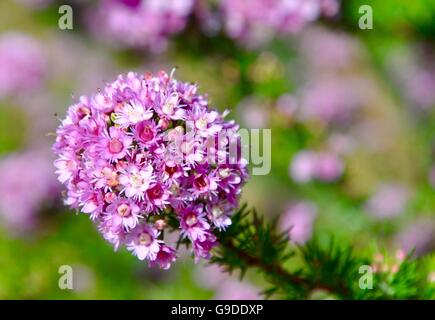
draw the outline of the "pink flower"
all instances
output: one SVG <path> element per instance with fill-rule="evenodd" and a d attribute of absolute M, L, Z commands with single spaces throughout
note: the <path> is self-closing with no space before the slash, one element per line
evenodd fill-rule
<path fill-rule="evenodd" d="M 166 270 L 170 268 L 172 263 L 175 262 L 176 258 L 175 249 L 165 245 L 161 245 L 159 251 L 155 260 L 151 261 L 150 262 L 150 266 L 154 266 L 158 264 L 161 269 Z"/>
<path fill-rule="evenodd" d="M 119 185 L 118 176 L 117 170 L 112 167 L 108 162 L 102 161 L 91 173 L 91 179 L 92 177 L 91 183 L 95 183 L 95 188 L 100 189 L 104 189 L 105 192 L 110 191 Z"/>
<path fill-rule="evenodd" d="M 103 158 L 113 162 L 115 162 L 125 157 L 128 152 L 128 148 L 132 145 L 132 138 L 126 135 L 124 131 L 120 129 L 115 127 L 111 127 L 108 133 L 104 133 L 100 141 L 100 146 Z"/>
<path fill-rule="evenodd" d="M 151 212 L 155 210 L 155 208 L 162 209 L 169 203 L 170 192 L 165 185 L 158 183 L 153 183 L 146 192 L 146 197 L 149 202 L 149 205 L 147 206 L 147 210 Z"/>
<path fill-rule="evenodd" d="M 131 101 L 124 103 L 121 107 L 117 108 L 117 111 L 113 115 L 114 123 L 118 124 L 123 128 L 140 123 L 142 121 L 151 119 L 153 115 L 153 112 L 151 108 L 145 108 L 140 102 Z"/>
<path fill-rule="evenodd" d="M 201 173 L 200 173 L 192 177 L 192 186 L 193 184 L 192 193 L 197 196 L 204 195 L 208 195 L 215 194 L 218 186 L 217 183 L 218 179 L 215 177 L 213 172 L 209 174 Z"/>
<path fill-rule="evenodd" d="M 187 123 L 187 125 L 191 127 L 195 132 L 204 137 L 216 134 L 222 129 L 222 125 L 215 122 L 219 114 L 215 111 L 207 111 L 202 108 L 198 107 L 194 107 Z"/>
<path fill-rule="evenodd" d="M 180 120 L 184 118 L 185 116 L 185 112 L 182 105 L 180 105 L 180 99 L 178 95 L 179 94 L 173 94 L 168 97 L 165 100 L 161 108 L 158 108 L 157 111 L 161 116 L 162 119 L 175 120 Z"/>
<path fill-rule="evenodd" d="M 54 164 L 56 168 L 57 168 L 56 173 L 60 182 L 63 183 L 70 181 L 78 172 L 79 168 L 79 162 L 74 153 L 70 152 L 66 152 L 59 157 L 59 159 L 55 160 Z"/>
<path fill-rule="evenodd" d="M 217 245 L 217 240 L 216 236 L 212 233 L 208 231 L 204 233 L 204 238 L 199 238 L 195 241 L 192 242 L 193 251 L 195 256 L 195 262 L 198 262 L 200 258 L 209 259 L 211 255 L 211 249 Z"/>
<path fill-rule="evenodd" d="M 124 230 L 120 225 L 114 225 L 114 221 L 111 219 L 107 219 L 103 220 L 100 220 L 100 225 L 99 223 L 98 229 L 101 233 L 106 241 L 107 241 L 113 245 L 115 250 L 117 250 L 118 249 L 120 245 L 125 243 L 127 234 Z"/>
<path fill-rule="evenodd" d="M 91 219 L 93 220 L 97 218 L 101 213 L 102 209 L 103 209 L 104 201 L 103 197 L 101 193 L 88 190 L 86 190 L 78 195 L 80 198 L 80 200 L 83 204 L 82 209 L 81 209 L 83 213 L 90 214 Z"/>
<path fill-rule="evenodd" d="M 111 225 L 115 227 L 122 226 L 128 230 L 134 228 L 137 224 L 139 220 L 140 214 L 139 216 L 140 210 L 139 206 L 134 203 L 133 201 L 129 200 L 123 200 L 117 199 L 107 207 L 106 212 L 106 220 L 111 220 Z"/>
<path fill-rule="evenodd" d="M 138 167 L 137 165 L 131 164 L 126 169 L 122 171 L 119 180 L 120 184 L 124 186 L 124 189 L 122 190 L 128 198 L 140 199 L 144 199 L 145 193 L 148 189 L 150 185 L 154 180 L 153 172 L 153 168 L 150 164 L 142 167 Z"/>
<path fill-rule="evenodd" d="M 317 214 L 317 210 L 316 206 L 311 203 L 307 202 L 298 202 L 288 206 L 284 214 L 280 220 L 280 228 L 284 231 L 288 231 L 290 240 L 291 242 L 302 244 L 311 239 L 312 233 L 313 224 Z"/>
<path fill-rule="evenodd" d="M 206 210 L 209 218 L 213 223 L 219 230 L 224 230 L 229 226 L 231 225 L 231 221 L 230 217 L 232 205 L 229 203 L 223 203 L 219 204 L 207 204 L 206 206 Z"/>
<path fill-rule="evenodd" d="M 183 175 L 183 171 L 182 167 L 170 159 L 169 161 L 166 161 L 163 165 L 163 180 L 169 184 L 170 185 L 173 183 L 177 183 L 178 179 L 179 178 Z"/>
<path fill-rule="evenodd" d="M 181 210 L 179 214 L 180 218 L 180 225 L 183 235 L 186 236 L 194 242 L 198 240 L 198 241 L 202 241 L 206 240 L 207 233 L 210 227 L 209 223 L 205 220 L 205 213 L 201 205 L 196 206 L 189 206 Z"/>
<path fill-rule="evenodd" d="M 146 120 L 138 123 L 136 125 L 132 131 L 135 138 L 141 145 L 145 147 L 149 147 L 157 142 L 156 140 L 157 136 L 157 128 L 155 124 L 155 123 L 150 120 Z"/>
<path fill-rule="evenodd" d="M 144 260 L 146 259 L 152 261 L 156 260 L 158 254 L 160 250 L 160 246 L 161 241 L 157 240 L 158 232 L 157 230 L 145 224 L 136 226 L 128 236 L 126 240 L 126 245 L 128 250 L 133 252 L 134 255 L 138 257 L 139 260 Z"/>

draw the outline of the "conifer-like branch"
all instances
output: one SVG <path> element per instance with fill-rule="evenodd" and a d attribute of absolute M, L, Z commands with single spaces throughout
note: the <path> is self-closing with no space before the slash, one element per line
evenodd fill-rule
<path fill-rule="evenodd" d="M 303 299 L 310 298 L 316 290 L 325 291 L 329 297 L 341 299 L 370 299 L 415 298 L 419 287 L 426 285 L 416 270 L 417 262 L 408 257 L 401 265 L 398 275 L 402 276 L 391 282 L 392 290 L 384 291 L 382 285 L 377 286 L 375 282 L 382 284 L 381 274 L 374 274 L 375 285 L 373 289 L 360 289 L 359 280 L 362 275 L 358 272 L 361 266 L 370 264 L 369 260 L 356 257 L 350 247 L 340 248 L 332 240 L 329 246 L 323 247 L 316 241 L 312 241 L 307 244 L 296 249 L 290 249 L 288 233 L 277 232 L 276 223 L 267 223 L 254 210 L 249 211 L 245 204 L 232 218 L 233 223 L 225 232 L 219 233 L 220 245 L 215 251 L 211 262 L 219 265 L 226 271 L 230 273 L 239 269 L 241 278 L 244 277 L 248 269 L 256 269 L 263 274 L 270 286 L 263 292 L 266 298 Z M 291 260 L 298 253 L 304 265 L 297 269 L 291 270 Z M 414 286 L 414 290 L 407 289 L 403 286 L 405 282 L 407 287 Z M 421 292 L 431 292 L 426 289 Z M 419 296 L 424 299 L 423 293 Z"/>

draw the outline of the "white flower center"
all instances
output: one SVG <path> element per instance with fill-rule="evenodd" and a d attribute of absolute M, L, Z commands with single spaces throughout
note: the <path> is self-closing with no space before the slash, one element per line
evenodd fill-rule
<path fill-rule="evenodd" d="M 201 119 L 196 120 L 195 125 L 198 130 L 206 130 L 207 128 L 208 123 L 207 119 L 203 118 L 199 118 Z"/>
<path fill-rule="evenodd" d="M 131 211 L 129 206 L 126 204 L 121 204 L 117 209 L 118 214 L 122 217 L 127 217 L 129 216 Z"/>
<path fill-rule="evenodd" d="M 165 103 L 162 108 L 163 113 L 168 115 L 172 115 L 174 113 L 175 105 L 172 101 L 169 101 Z"/>
<path fill-rule="evenodd" d="M 223 210 L 219 207 L 218 206 L 214 206 L 212 209 L 212 214 L 214 218 L 218 218 L 223 215 Z"/>
<path fill-rule="evenodd" d="M 137 189 L 141 187 L 144 183 L 144 179 L 142 178 L 140 174 L 133 174 L 130 179 L 132 187 Z"/>
<path fill-rule="evenodd" d="M 145 111 L 144 110 L 141 106 L 136 105 L 132 106 L 133 105 L 127 105 L 126 108 L 126 113 L 128 117 L 128 120 L 133 123 L 137 123 L 143 120 Z"/>
<path fill-rule="evenodd" d="M 190 227 L 191 227 L 196 224 L 198 220 L 197 219 L 196 215 L 192 214 L 188 214 L 185 219 L 186 224 Z"/>
<path fill-rule="evenodd" d="M 139 243 L 142 245 L 149 246 L 152 242 L 152 238 L 149 234 L 144 232 L 139 235 Z"/>
<path fill-rule="evenodd" d="M 219 176 L 222 178 L 227 178 L 230 174 L 230 169 L 228 168 L 223 168 L 225 169 L 220 169 L 219 172 Z"/>

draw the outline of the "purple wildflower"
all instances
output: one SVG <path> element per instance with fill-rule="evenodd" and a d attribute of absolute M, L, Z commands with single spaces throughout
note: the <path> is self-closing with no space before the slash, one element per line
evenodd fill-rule
<path fill-rule="evenodd" d="M 238 127 L 234 122 L 224 120 L 224 116 L 209 107 L 206 99 L 198 93 L 195 85 L 177 82 L 171 75 L 161 72 L 156 76 L 131 73 L 120 76 L 93 97 L 83 97 L 68 109 L 67 114 L 57 131 L 57 138 L 53 150 L 58 157 L 54 162 L 58 178 L 67 188 L 65 204 L 90 215 L 105 239 L 117 248 L 123 245 L 141 260 L 148 260 L 150 266 L 158 266 L 166 270 L 176 258 L 176 250 L 164 242 L 163 236 L 172 235 L 171 231 L 180 231 L 179 236 L 190 241 L 196 260 L 210 257 L 210 251 L 217 243 L 215 232 L 222 231 L 231 224 L 231 214 L 237 206 L 242 187 L 247 179 L 246 161 L 238 155 L 230 154 L 231 144 L 239 142 Z M 219 160 L 226 159 L 229 161 L 213 161 L 213 157 L 208 157 L 206 144 L 214 140 Z M 228 130 L 228 139 L 218 140 L 218 134 Z M 179 229 L 168 221 L 179 222 Z M 167 219 L 167 215 L 173 215 L 173 219 Z"/>

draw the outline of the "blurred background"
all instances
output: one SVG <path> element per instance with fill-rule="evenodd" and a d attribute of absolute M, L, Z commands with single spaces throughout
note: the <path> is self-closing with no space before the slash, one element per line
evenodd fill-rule
<path fill-rule="evenodd" d="M 0 298 L 52 299 L 255 299 L 263 288 L 262 278 L 252 273 L 242 282 L 202 263 L 195 266 L 187 251 L 168 272 L 150 268 L 124 250 L 116 253 L 100 236 L 88 216 L 70 211 L 62 204 L 62 187 L 54 175 L 51 151 L 55 130 L 69 105 L 82 95 L 92 94 L 120 73 L 170 70 L 175 66 L 177 79 L 199 83 L 201 93 L 207 93 L 212 105 L 220 110 L 231 109 L 230 118 L 236 119 L 244 128 L 272 128 L 272 167 L 269 175 L 251 177 L 244 189 L 243 200 L 269 220 L 277 219 L 283 231 L 291 226 L 292 245 L 304 243 L 314 237 L 325 243 L 332 235 L 336 242 L 354 246 L 356 254 L 383 261 L 385 254 L 393 256 L 414 249 L 414 254 L 424 259 L 432 272 L 429 281 L 435 281 L 435 87 L 435 2 L 431 0 L 364 0 L 76 0 L 68 1 L 42 0 L 2 0 L 0 4 Z M 74 290 L 59 290 L 59 268 L 68 264 L 74 269 Z M 373 15 L 373 29 L 361 29 L 358 24 L 366 11 L 359 11 L 362 5 L 370 5 Z M 70 7 L 73 14 L 71 31 L 65 16 Z"/>

